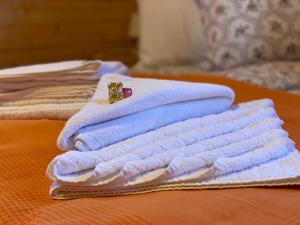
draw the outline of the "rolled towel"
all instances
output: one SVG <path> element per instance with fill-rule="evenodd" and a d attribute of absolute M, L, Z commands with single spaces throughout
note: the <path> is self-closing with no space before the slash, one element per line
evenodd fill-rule
<path fill-rule="evenodd" d="M 96 150 L 131 137 L 175 122 L 217 113 L 224 111 L 230 107 L 234 99 L 234 91 L 228 87 L 213 84 L 184 82 L 152 79 L 132 78 L 115 74 L 108 74 L 103 76 L 91 100 L 76 114 L 67 122 L 58 139 L 58 146 L 64 150 L 74 150 L 85 151 Z M 123 82 L 124 87 L 132 89 L 133 95 L 127 98 L 113 104 L 109 104 L 108 99 L 108 82 Z"/>
<path fill-rule="evenodd" d="M 229 187 L 300 184 L 300 155 L 288 134 L 282 127 L 283 121 L 278 117 L 271 100 L 264 99 L 235 105 L 225 112 L 179 122 L 133 137 L 121 142 L 108 146 L 96 151 L 85 152 L 69 151 L 53 159 L 48 168 L 47 175 L 54 182 L 49 193 L 54 198 L 74 198 L 90 196 L 126 194 L 160 190 L 179 189 L 197 189 L 214 187 L 218 188 Z"/>

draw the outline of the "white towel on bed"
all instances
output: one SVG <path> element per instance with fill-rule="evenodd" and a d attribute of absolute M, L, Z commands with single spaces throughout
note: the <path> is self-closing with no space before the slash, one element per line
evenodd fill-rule
<path fill-rule="evenodd" d="M 222 112 L 230 107 L 234 99 L 234 93 L 230 88 L 219 85 L 203 83 L 195 83 L 152 79 L 132 78 L 115 74 L 108 74 L 103 76 L 99 84 L 93 97 L 85 107 L 84 107 L 67 122 L 65 127 L 58 138 L 58 145 L 61 149 L 66 150 L 76 149 L 80 151 L 84 151 L 95 150 L 145 132 L 179 121 L 211 114 Z M 112 104 L 108 104 L 108 91 L 107 84 L 112 81 L 118 81 L 123 82 L 124 87 L 131 88 L 133 92 L 132 96 L 116 103 Z"/>
<path fill-rule="evenodd" d="M 283 121 L 279 119 L 274 108 L 271 100 L 265 99 L 232 106 L 230 110 L 220 113 L 192 119 L 175 123 L 159 129 L 130 138 L 122 142 L 94 151 L 86 152 L 70 151 L 56 157 L 50 164 L 47 171 L 48 176 L 54 181 L 49 194 L 54 198 L 74 198 L 90 196 L 128 194 L 159 190 L 181 189 L 221 188 L 225 187 L 300 184 L 300 154 L 295 148 L 293 141 L 288 138 L 288 133 L 281 128 Z"/>

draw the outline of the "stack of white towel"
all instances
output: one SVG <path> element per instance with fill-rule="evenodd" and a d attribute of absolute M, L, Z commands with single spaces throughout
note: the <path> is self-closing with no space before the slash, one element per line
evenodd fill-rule
<path fill-rule="evenodd" d="M 92 97 L 100 77 L 100 76 L 109 72 L 115 72 L 123 74 L 127 74 L 129 69 L 119 62 L 107 62 L 96 60 L 91 61 L 67 61 L 63 62 L 20 67 L 0 70 L 0 119 L 67 119 L 78 111 L 86 104 L 87 100 Z"/>
<path fill-rule="evenodd" d="M 159 190 L 178 189 L 196 189 L 218 187 L 277 185 L 298 183 L 300 174 L 300 155 L 295 148 L 293 141 L 289 139 L 286 131 L 281 128 L 282 122 L 278 117 L 273 107 L 272 101 L 267 99 L 253 101 L 231 106 L 235 95 L 230 88 L 219 85 L 133 78 L 110 74 L 103 76 L 91 101 L 78 113 L 68 121 L 58 140 L 58 146 L 64 150 L 71 150 L 55 158 L 48 167 L 47 174 L 54 182 L 49 193 L 54 198 L 64 199 L 91 196 L 128 194 Z M 108 104 L 107 83 L 112 81 L 122 81 L 125 87 L 132 88 L 134 95 L 112 105 Z"/>

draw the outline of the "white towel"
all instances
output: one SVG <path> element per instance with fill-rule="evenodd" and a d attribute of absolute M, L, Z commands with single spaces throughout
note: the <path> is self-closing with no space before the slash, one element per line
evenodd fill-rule
<path fill-rule="evenodd" d="M 295 148 L 293 141 L 288 138 L 288 133 L 281 128 L 283 121 L 279 119 L 275 111 L 271 100 L 265 99 L 235 105 L 225 112 L 179 122 L 170 125 L 150 132 L 133 137 L 122 142 L 94 151 L 86 152 L 70 151 L 56 157 L 48 166 L 47 175 L 54 181 L 49 194 L 54 198 L 64 199 L 91 196 L 109 196 L 154 191 L 158 190 L 216 188 L 250 186 L 300 184 L 300 154 Z"/>
<path fill-rule="evenodd" d="M 150 79 L 134 78 L 113 74 L 108 74 L 103 76 L 96 90 L 95 94 L 88 104 L 69 120 L 58 138 L 58 145 L 61 149 L 66 150 L 76 149 L 82 151 L 96 150 L 125 139 L 175 122 L 188 119 L 221 112 L 229 108 L 234 100 L 234 93 L 230 88 L 220 85 L 201 83 L 194 83 L 174 81 Z M 131 88 L 133 92 L 132 96 L 116 103 L 112 104 L 108 104 L 108 91 L 107 84 L 112 81 L 118 81 L 123 82 L 124 87 Z"/>

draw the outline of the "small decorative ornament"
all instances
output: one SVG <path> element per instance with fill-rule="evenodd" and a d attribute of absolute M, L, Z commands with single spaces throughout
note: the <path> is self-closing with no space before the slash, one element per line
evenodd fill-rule
<path fill-rule="evenodd" d="M 128 97 L 132 96 L 132 89 L 130 88 L 123 88 L 123 96 L 124 98 L 128 98 Z"/>
<path fill-rule="evenodd" d="M 123 88 L 123 86 L 122 82 L 111 82 L 108 84 L 109 98 L 109 103 L 111 104 L 121 100 L 128 97 L 132 96 L 132 89 L 130 88 Z"/>
<path fill-rule="evenodd" d="M 109 98 L 109 103 L 111 104 L 121 100 L 124 98 L 123 95 L 123 86 L 122 82 L 111 82 L 108 84 Z"/>

